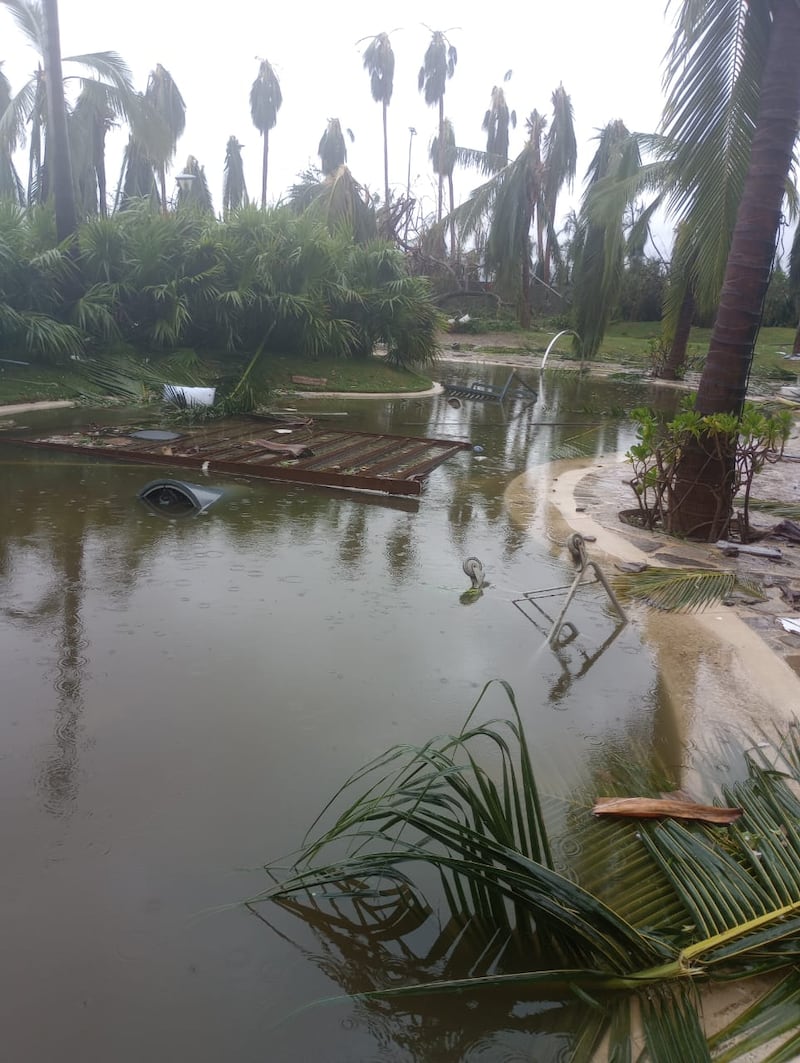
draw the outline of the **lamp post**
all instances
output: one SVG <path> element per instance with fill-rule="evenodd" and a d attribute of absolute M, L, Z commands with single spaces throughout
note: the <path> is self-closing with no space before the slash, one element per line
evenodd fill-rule
<path fill-rule="evenodd" d="M 408 162 L 407 187 L 407 195 L 406 218 L 404 232 L 404 244 L 407 244 L 407 238 L 410 219 L 410 195 L 411 173 L 411 160 L 413 139 L 417 132 L 414 127 L 409 127 L 409 139 Z"/>
<path fill-rule="evenodd" d="M 196 175 L 185 171 L 178 174 L 175 179 L 178 186 L 179 196 L 188 197 L 191 193 L 192 188 L 196 179 Z"/>

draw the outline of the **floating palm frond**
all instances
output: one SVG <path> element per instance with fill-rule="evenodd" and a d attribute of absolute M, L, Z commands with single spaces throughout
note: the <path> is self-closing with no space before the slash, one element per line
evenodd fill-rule
<path fill-rule="evenodd" d="M 267 868 L 275 884 L 251 903 L 259 910 L 268 899 L 309 922 L 322 941 L 341 948 L 341 972 L 325 947 L 325 973 L 339 980 L 355 1007 L 382 1009 L 390 999 L 401 1023 L 405 1000 L 416 1016 L 442 993 L 473 1001 L 480 990 L 508 988 L 514 999 L 561 1001 L 561 1007 L 528 1014 L 528 1034 L 559 1035 L 574 1059 L 595 1059 L 603 1037 L 608 1037 L 608 1059 L 626 1058 L 634 1031 L 644 1039 L 646 1056 L 657 1063 L 738 1059 L 780 1037 L 782 1042 L 769 1059 L 788 1060 L 798 1057 L 797 1002 L 800 997 L 800 736 L 796 727 L 773 743 L 760 742 L 744 755 L 745 778 L 720 790 L 715 799 L 744 810 L 740 820 L 726 828 L 673 822 L 617 823 L 595 821 L 589 812 L 591 803 L 571 794 L 569 821 L 573 856 L 563 874 L 556 870 L 524 729 L 509 687 L 513 719 L 474 725 L 472 712 L 462 733 L 433 740 L 421 748 L 395 747 L 349 779 L 322 815 L 335 817 L 333 825 L 307 840 L 287 876 L 280 881 L 275 864 Z M 707 1041 L 700 1020 L 700 987 L 710 981 L 743 978 L 770 971 L 784 971 L 784 978 Z M 414 865 L 436 870 L 443 885 L 438 941 L 417 957 L 412 939 L 428 909 L 415 882 Z M 406 954 L 413 984 L 397 986 L 397 967 L 386 985 L 385 943 Z M 345 951 L 352 937 L 363 952 L 360 985 Z M 470 940 L 465 975 L 452 960 L 452 942 Z M 372 942 L 365 905 L 382 914 Z M 476 758 L 488 746 L 497 755 L 489 772 Z M 358 908 L 349 933 L 345 904 Z M 322 909 L 332 909 L 327 931 Z M 386 909 L 390 892 L 398 902 Z"/>
<path fill-rule="evenodd" d="M 738 591 L 748 597 L 764 600 L 763 588 L 755 581 L 741 578 L 734 572 L 704 569 L 648 567 L 641 572 L 628 573 L 615 577 L 613 581 L 614 588 L 621 598 L 642 600 L 655 608 L 666 611 L 698 611 L 708 607 Z"/>

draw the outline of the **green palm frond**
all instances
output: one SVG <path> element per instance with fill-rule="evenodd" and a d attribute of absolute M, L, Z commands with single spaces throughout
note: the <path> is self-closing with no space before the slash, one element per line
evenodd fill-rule
<path fill-rule="evenodd" d="M 656 568 L 651 567 L 639 572 L 615 576 L 613 581 L 615 589 L 623 598 L 641 600 L 658 609 L 666 611 L 698 611 L 710 606 L 738 591 L 749 597 L 764 598 L 761 586 L 752 580 L 742 579 L 733 572 L 703 569 Z"/>
<path fill-rule="evenodd" d="M 407 916 L 395 932 L 383 921 L 373 942 L 365 919 L 354 917 L 353 930 L 370 950 L 395 939 L 408 957 L 415 949 L 402 935 L 416 932 L 430 910 L 420 897 L 413 868 L 420 863 L 438 872 L 442 883 L 440 938 L 426 958 L 442 956 L 455 936 L 468 935 L 480 960 L 465 977 L 453 966 L 416 960 L 414 984 L 388 987 L 376 960 L 370 989 L 359 988 L 350 964 L 326 967 L 357 1004 L 411 1000 L 507 986 L 516 999 L 561 1001 L 562 1012 L 529 1018 L 529 1031 L 560 1031 L 574 1060 L 595 1060 L 602 1038 L 608 1036 L 608 1059 L 629 1060 L 633 1029 L 644 1038 L 645 1057 L 659 1063 L 738 1059 L 780 1038 L 769 1060 L 796 1059 L 800 948 L 800 736 L 796 727 L 743 753 L 745 777 L 720 789 L 715 799 L 745 810 L 735 825 L 725 829 L 668 821 L 644 825 L 601 823 L 589 817 L 580 795 L 570 794 L 568 826 L 575 854 L 565 875 L 554 870 L 544 804 L 535 781 L 526 735 L 510 687 L 511 720 L 476 724 L 474 707 L 461 734 L 434 739 L 422 747 L 394 747 L 350 778 L 317 820 L 285 876 L 274 863 L 268 867 L 273 884 L 249 904 L 256 909 L 270 899 L 319 928 L 321 905 L 334 906 L 338 934 L 348 929 L 343 904 L 375 904 L 392 893 Z M 703 984 L 782 969 L 789 974 L 707 1041 L 700 1020 Z M 665 784 L 643 770 L 635 780 L 628 749 L 618 784 L 648 790 Z M 568 1008 L 577 999 L 583 1004 L 577 1017 Z M 520 952 L 507 953 L 510 942 L 517 942 Z"/>

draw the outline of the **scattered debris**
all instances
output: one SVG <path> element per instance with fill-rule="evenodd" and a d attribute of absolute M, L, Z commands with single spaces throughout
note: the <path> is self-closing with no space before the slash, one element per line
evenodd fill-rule
<path fill-rule="evenodd" d="M 721 550 L 735 549 L 740 553 L 780 561 L 783 556 L 781 550 L 777 548 L 764 547 L 735 543 L 724 540 L 720 540 L 714 545 Z"/>
<path fill-rule="evenodd" d="M 788 618 L 784 618 L 778 617 L 778 621 L 787 632 L 791 633 L 800 634 L 800 617 Z"/>
<path fill-rule="evenodd" d="M 450 395 L 463 398 L 482 400 L 504 401 L 510 390 L 512 382 L 516 380 L 519 387 L 537 397 L 537 391 L 529 385 L 513 370 L 502 388 L 481 382 L 474 381 L 467 385 L 460 384 L 455 382 L 442 381 L 443 390 Z"/>

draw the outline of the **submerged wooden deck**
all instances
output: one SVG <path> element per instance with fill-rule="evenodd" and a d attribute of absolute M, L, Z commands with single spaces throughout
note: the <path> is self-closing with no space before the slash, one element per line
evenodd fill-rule
<path fill-rule="evenodd" d="M 297 483 L 408 496 L 420 495 L 426 477 L 453 454 L 472 447 L 467 441 L 411 437 L 333 429 L 312 420 L 288 420 L 254 417 L 214 422 L 206 425 L 163 429 L 176 432 L 175 438 L 159 440 L 136 438 L 144 426 L 91 426 L 45 436 L 19 438 L 0 434 L 0 441 L 117 461 L 200 470 Z M 301 444 L 305 455 L 295 458 L 286 453 L 272 453 L 269 448 L 273 445 Z"/>

